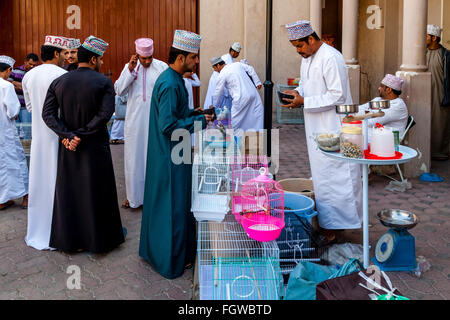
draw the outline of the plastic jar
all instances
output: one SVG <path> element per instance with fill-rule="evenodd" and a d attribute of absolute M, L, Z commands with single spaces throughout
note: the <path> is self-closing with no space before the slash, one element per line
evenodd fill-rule
<path fill-rule="evenodd" d="M 340 151 L 343 156 L 353 158 L 364 158 L 364 141 L 362 133 L 362 128 L 358 127 L 351 126 L 347 126 L 342 128 L 340 138 Z"/>

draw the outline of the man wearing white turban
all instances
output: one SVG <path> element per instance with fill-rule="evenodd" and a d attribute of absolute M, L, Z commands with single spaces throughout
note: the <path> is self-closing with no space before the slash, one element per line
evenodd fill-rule
<path fill-rule="evenodd" d="M 304 113 L 308 152 L 317 206 L 319 223 L 324 235 L 330 240 L 334 240 L 336 236 L 334 230 L 347 229 L 360 229 L 362 219 L 362 186 L 360 169 L 358 164 L 332 159 L 324 155 L 317 149 L 313 137 L 314 133 L 339 131 L 341 127 L 341 120 L 335 109 L 335 105 L 342 104 L 352 104 L 348 72 L 344 59 L 341 53 L 323 42 L 313 30 L 309 21 L 298 21 L 286 26 L 291 43 L 296 49 L 297 53 L 303 57 L 300 70 L 301 78 L 299 86 L 296 90 L 289 90 L 285 92 L 294 96 L 294 99 L 285 99 L 288 104 L 283 107 L 296 108 L 303 107 Z"/>

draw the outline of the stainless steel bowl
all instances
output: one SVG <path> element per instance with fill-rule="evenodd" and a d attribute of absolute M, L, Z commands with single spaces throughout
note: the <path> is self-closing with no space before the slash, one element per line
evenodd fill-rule
<path fill-rule="evenodd" d="M 385 209 L 376 214 L 382 224 L 387 227 L 397 229 L 411 229 L 417 225 L 419 221 L 418 217 L 414 214 L 408 211 L 397 209 Z"/>
<path fill-rule="evenodd" d="M 336 112 L 339 114 L 347 114 L 345 115 L 357 113 L 359 112 L 359 105 L 355 104 L 345 104 L 343 105 L 336 105 Z"/>
<path fill-rule="evenodd" d="M 390 100 L 378 100 L 374 101 L 370 101 L 369 104 L 369 108 L 373 110 L 388 109 L 390 108 Z"/>

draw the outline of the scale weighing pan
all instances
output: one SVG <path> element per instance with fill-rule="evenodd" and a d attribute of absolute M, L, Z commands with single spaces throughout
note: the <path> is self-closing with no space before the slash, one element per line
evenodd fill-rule
<path fill-rule="evenodd" d="M 418 217 L 414 214 L 408 211 L 397 209 L 385 209 L 379 212 L 378 212 L 377 216 L 382 224 L 387 227 L 399 230 L 400 229 L 404 229 L 408 230 L 413 228 L 417 225 L 419 221 Z"/>

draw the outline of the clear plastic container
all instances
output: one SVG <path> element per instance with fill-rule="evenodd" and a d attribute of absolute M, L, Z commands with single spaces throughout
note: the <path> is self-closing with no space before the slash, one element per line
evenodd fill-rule
<path fill-rule="evenodd" d="M 362 133 L 362 128 L 350 126 L 342 127 L 340 138 L 340 151 L 343 156 L 353 158 L 364 158 L 364 141 Z"/>

